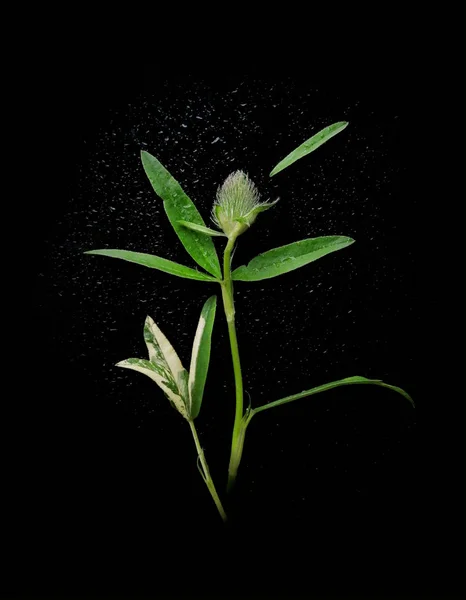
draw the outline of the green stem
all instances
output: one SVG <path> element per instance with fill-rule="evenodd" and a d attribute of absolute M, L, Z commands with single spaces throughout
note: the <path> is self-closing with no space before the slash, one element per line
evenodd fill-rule
<path fill-rule="evenodd" d="M 242 444 L 241 427 L 243 415 L 243 385 L 238 345 L 235 323 L 235 313 L 233 295 L 233 284 L 231 278 L 231 253 L 233 249 L 236 237 L 232 236 L 228 241 L 224 254 L 224 278 L 222 282 L 222 295 L 224 307 L 228 328 L 235 381 L 236 399 L 235 417 L 233 430 L 231 452 L 228 476 L 228 484 L 227 489 L 230 491 L 236 478 L 236 474 L 241 458 L 243 443 Z"/>
<path fill-rule="evenodd" d="M 227 516 L 225 512 L 220 499 L 218 495 L 207 464 L 203 450 L 200 444 L 196 429 L 193 420 L 189 420 L 190 426 L 194 440 L 204 475 L 204 480 L 208 488 L 220 514 L 220 515 L 225 523 L 227 520 Z"/>

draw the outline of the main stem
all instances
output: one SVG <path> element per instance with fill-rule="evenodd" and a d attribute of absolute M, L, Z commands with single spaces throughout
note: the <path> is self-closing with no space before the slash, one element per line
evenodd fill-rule
<path fill-rule="evenodd" d="M 220 515 L 225 523 L 227 520 L 227 516 L 224 510 L 220 499 L 218 495 L 213 481 L 210 475 L 210 473 L 205 457 L 204 452 L 200 444 L 196 429 L 193 420 L 189 420 L 190 426 L 194 440 L 198 454 L 202 467 L 204 475 L 204 480 L 208 488 L 220 514 Z"/>
<path fill-rule="evenodd" d="M 227 489 L 230 490 L 234 484 L 238 467 L 242 452 L 241 433 L 241 426 L 243 415 L 243 386 L 241 368 L 235 322 L 235 313 L 233 295 L 233 286 L 231 278 L 231 255 L 235 242 L 236 237 L 231 237 L 228 241 L 224 254 L 224 278 L 222 282 L 222 295 L 224 307 L 228 328 L 234 372 L 236 395 L 236 404 L 234 425 L 232 439 L 231 453 L 228 474 L 228 482 Z"/>

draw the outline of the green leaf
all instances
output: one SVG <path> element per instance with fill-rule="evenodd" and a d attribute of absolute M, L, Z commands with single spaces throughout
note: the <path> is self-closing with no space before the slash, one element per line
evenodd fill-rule
<path fill-rule="evenodd" d="M 84 252 L 84 254 L 102 255 L 121 259 L 151 268 L 157 269 L 164 272 L 184 278 L 205 281 L 217 281 L 214 277 L 160 257 L 148 254 L 130 251 L 114 249 L 101 249 Z"/>
<path fill-rule="evenodd" d="M 270 178 L 283 170 L 298 160 L 309 154 L 347 127 L 348 123 L 344 121 L 335 123 L 325 128 L 301 144 L 276 165 L 270 174 Z"/>
<path fill-rule="evenodd" d="M 191 406 L 191 418 L 195 419 L 198 415 L 201 407 L 210 358 L 212 330 L 215 318 L 216 306 L 217 300 L 216 296 L 211 296 L 205 303 L 202 309 L 193 344 L 188 384 Z"/>
<path fill-rule="evenodd" d="M 247 224 L 248 226 L 254 222 L 258 214 L 262 212 L 267 210 L 275 205 L 279 201 L 278 197 L 277 199 L 271 202 L 264 202 L 256 206 L 244 216 L 235 220 L 238 222 Z"/>
<path fill-rule="evenodd" d="M 387 388 L 400 394 L 410 402 L 413 407 L 415 406 L 413 401 L 409 394 L 399 387 L 387 384 L 380 380 L 370 379 L 359 376 L 353 376 L 322 385 L 302 392 L 267 404 L 254 409 L 251 413 L 255 414 L 264 410 L 285 404 L 290 402 L 344 385 L 365 384 L 375 385 Z"/>
<path fill-rule="evenodd" d="M 157 159 L 146 151 L 141 151 L 141 158 L 144 169 L 156 193 L 162 198 L 165 210 L 170 222 L 184 247 L 194 260 L 202 267 L 217 278 L 221 279 L 221 271 L 217 253 L 211 238 L 183 226 L 179 221 L 184 221 L 206 227 L 200 214 L 191 200 L 183 190 L 180 185 Z"/>
<path fill-rule="evenodd" d="M 324 236 L 322 237 L 312 238 L 296 242 L 270 250 L 257 256 L 246 265 L 241 266 L 234 270 L 232 274 L 232 279 L 242 281 L 257 281 L 278 276 L 296 269 L 316 260 L 328 254 L 346 247 L 354 243 L 354 239 L 344 236 Z"/>
<path fill-rule="evenodd" d="M 182 220 L 179 220 L 178 223 L 191 230 L 213 237 L 217 236 L 226 237 L 224 233 L 204 226 Z"/>

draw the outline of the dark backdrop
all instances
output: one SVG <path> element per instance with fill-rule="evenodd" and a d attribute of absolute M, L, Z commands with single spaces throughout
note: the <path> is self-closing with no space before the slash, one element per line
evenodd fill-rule
<path fill-rule="evenodd" d="M 154 77 L 125 70 L 118 75 L 95 68 L 65 78 L 46 113 L 54 119 L 44 151 L 47 164 L 40 186 L 48 191 L 34 209 L 34 345 L 40 358 L 31 367 L 33 384 L 17 408 L 22 420 L 9 473 L 12 486 L 12 565 L 22 567 L 11 588 L 62 593 L 80 591 L 178 591 L 206 593 L 275 592 L 286 596 L 324 592 L 363 594 L 451 593 L 459 590 L 461 471 L 452 427 L 461 396 L 446 391 L 445 374 L 450 368 L 443 296 L 432 283 L 432 271 L 443 281 L 434 246 L 430 249 L 428 273 L 425 251 L 437 216 L 426 213 L 425 197 L 415 188 L 416 157 L 425 151 L 422 140 L 412 136 L 414 86 L 406 87 L 407 75 L 390 69 L 376 80 L 316 81 L 310 76 Z M 194 267 L 172 229 L 139 163 L 141 148 L 156 155 L 188 192 L 207 222 L 217 185 L 233 170 L 246 169 L 266 199 L 281 198 L 276 207 L 262 215 L 240 241 L 234 259 L 236 266 L 272 247 L 313 236 L 339 234 L 355 237 L 356 244 L 278 279 L 236 285 L 237 325 L 245 385 L 254 406 L 342 377 L 361 374 L 405 388 L 417 402 L 415 410 L 399 395 L 370 385 L 342 388 L 262 413 L 251 423 L 227 527 L 223 526 L 197 470 L 190 430 L 150 380 L 113 366 L 128 356 L 145 356 L 141 327 L 147 313 L 155 319 L 188 367 L 193 336 L 201 305 L 217 288 L 111 259 L 82 255 L 86 249 L 112 247 L 150 252 Z M 214 331 L 212 361 L 198 429 L 218 490 L 223 498 L 234 405 L 233 381 L 225 322 L 219 309 Z M 348 128 L 314 153 L 270 180 L 267 173 L 288 152 L 321 128 L 338 120 L 349 120 Z"/>

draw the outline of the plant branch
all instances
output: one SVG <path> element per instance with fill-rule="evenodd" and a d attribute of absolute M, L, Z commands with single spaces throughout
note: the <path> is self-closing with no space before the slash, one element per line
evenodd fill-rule
<path fill-rule="evenodd" d="M 396 386 L 384 383 L 382 380 L 375 380 L 369 379 L 359 376 L 353 376 L 321 385 L 317 387 L 274 401 L 256 408 L 251 411 L 251 419 L 253 415 L 268 409 L 319 393 L 333 389 L 337 387 L 349 385 L 376 385 L 397 392 L 407 399 L 414 408 L 414 403 L 411 397 L 402 389 Z"/>
<path fill-rule="evenodd" d="M 202 467 L 206 484 L 216 505 L 222 519 L 225 523 L 227 521 L 227 517 L 220 499 L 218 495 L 207 464 L 205 457 L 204 452 L 200 444 L 196 429 L 193 420 L 189 420 L 190 426 L 194 440 L 198 454 Z"/>
<path fill-rule="evenodd" d="M 232 236 L 228 242 L 224 254 L 224 278 L 222 282 L 222 295 L 224 307 L 228 328 L 233 365 L 235 384 L 236 403 L 229 470 L 228 475 L 228 483 L 227 490 L 231 489 L 235 481 L 237 468 L 242 453 L 241 432 L 241 424 L 243 416 L 243 385 L 241 368 L 235 322 L 235 314 L 233 294 L 233 284 L 231 278 L 231 255 L 234 245 L 236 237 Z"/>

